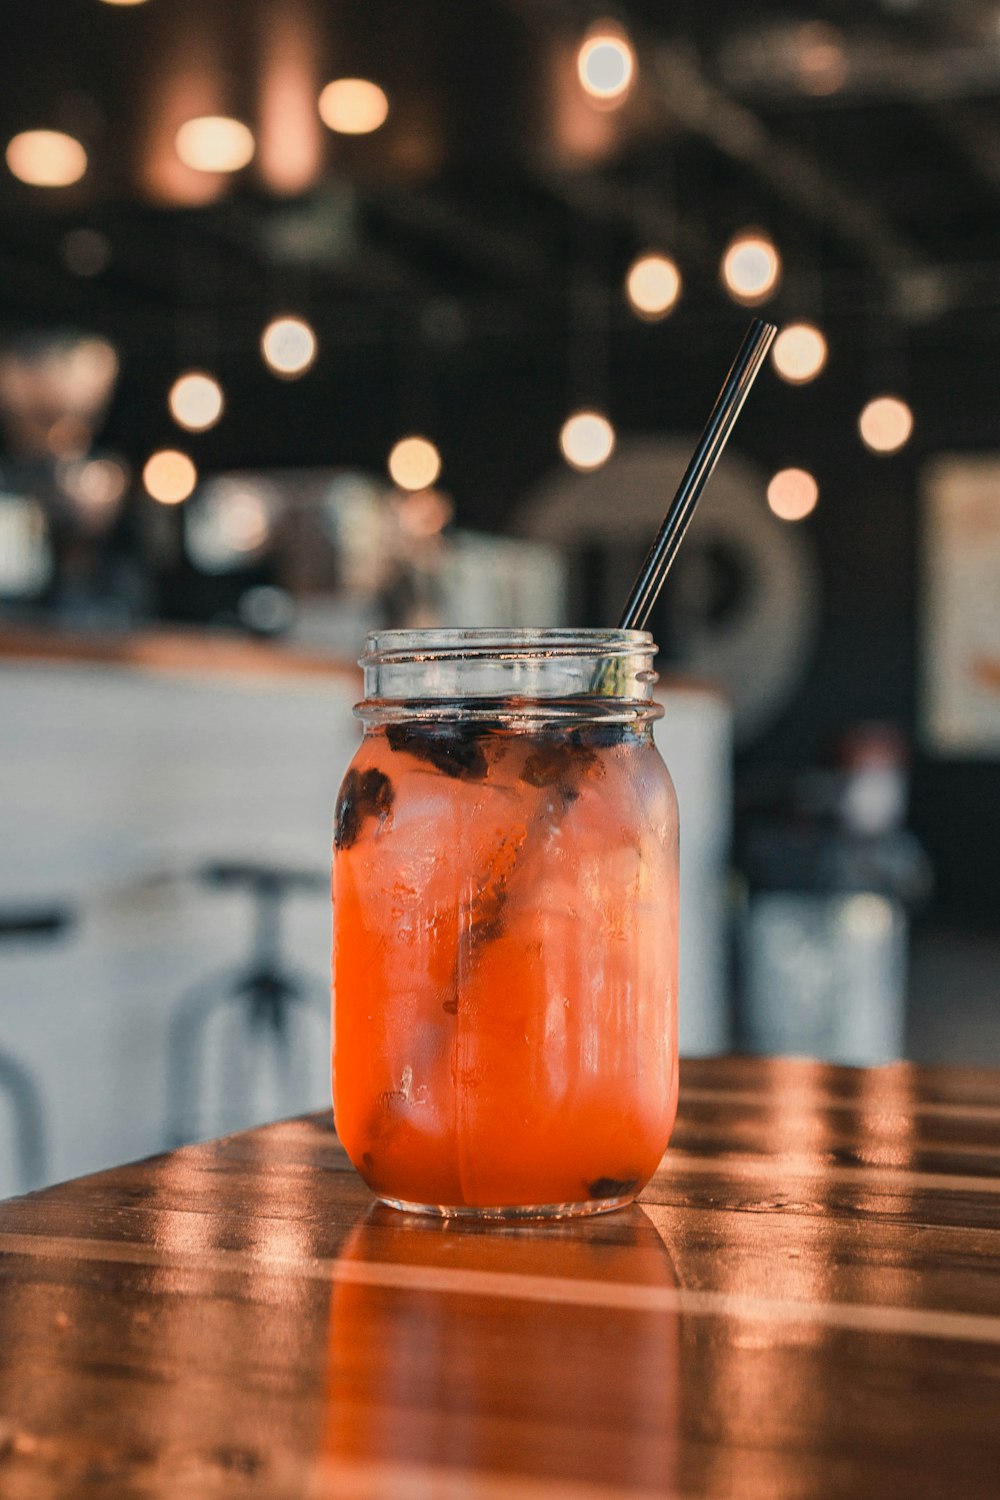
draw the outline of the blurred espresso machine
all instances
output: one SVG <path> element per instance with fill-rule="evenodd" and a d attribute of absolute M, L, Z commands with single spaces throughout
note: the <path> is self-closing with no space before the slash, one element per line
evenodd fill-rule
<path fill-rule="evenodd" d="M 94 449 L 94 439 L 113 396 L 119 363 L 113 346 L 101 337 L 68 329 L 16 334 L 0 345 L 0 415 L 5 451 L 0 467 L 0 613 L 8 616 L 45 615 L 71 625 L 128 623 L 142 607 L 141 572 L 120 542 L 130 473 L 120 456 Z"/>

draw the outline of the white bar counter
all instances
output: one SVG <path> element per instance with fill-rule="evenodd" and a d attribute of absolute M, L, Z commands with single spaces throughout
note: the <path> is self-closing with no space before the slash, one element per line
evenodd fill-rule
<path fill-rule="evenodd" d="M 351 712 L 362 687 L 356 667 L 284 646 L 192 631 L 155 630 L 115 638 L 71 636 L 9 627 L 0 630 L 0 910 L 67 906 L 75 921 L 63 935 L 0 942 L 0 1051 L 28 1069 L 42 1097 L 46 1129 L 45 1182 L 57 1181 L 170 1146 L 166 1055 L 170 1023 L 184 994 L 213 975 L 248 961 L 251 937 L 251 901 L 243 891 L 205 886 L 197 872 L 210 862 L 247 860 L 324 874 L 329 866 L 331 815 L 337 787 L 360 736 Z M 726 1046 L 723 883 L 729 844 L 731 743 L 729 710 L 711 689 L 668 683 L 661 692 L 666 712 L 655 733 L 677 783 L 682 823 L 682 1052 L 713 1052 Z M 329 1023 L 320 1003 L 301 1007 L 294 1100 L 275 1095 L 266 1077 L 200 1116 L 197 1134 L 208 1136 L 328 1102 Z M 328 896 L 320 889 L 290 895 L 284 918 L 283 946 L 289 963 L 322 993 L 328 983 L 330 924 Z M 0 1197 L 19 1190 L 9 1104 L 0 1088 Z M 206 1031 L 207 1090 L 228 1044 L 224 1018 Z"/>

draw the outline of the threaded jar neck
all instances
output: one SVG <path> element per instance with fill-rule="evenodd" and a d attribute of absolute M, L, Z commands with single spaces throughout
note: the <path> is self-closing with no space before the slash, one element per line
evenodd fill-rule
<path fill-rule="evenodd" d="M 365 700 L 512 698 L 524 700 L 566 699 L 584 695 L 613 700 L 649 701 L 656 678 L 653 666 L 656 648 L 649 632 L 613 630 L 529 629 L 505 630 L 385 630 L 368 634 L 362 662 Z"/>

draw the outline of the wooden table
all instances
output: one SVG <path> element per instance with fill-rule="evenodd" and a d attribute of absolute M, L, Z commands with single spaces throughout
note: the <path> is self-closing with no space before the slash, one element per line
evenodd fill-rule
<path fill-rule="evenodd" d="M 619 1496 L 991 1498 L 1000 1492 L 1000 1075 L 899 1067 L 862 1073 L 802 1062 L 722 1060 L 686 1064 L 675 1141 L 639 1207 L 586 1222 L 495 1230 L 411 1219 L 375 1206 L 339 1149 L 327 1116 L 291 1121 L 103 1173 L 0 1206 L 0 1494 L 7 1500 L 48 1496 L 288 1497 L 427 1500 L 602 1500 Z"/>

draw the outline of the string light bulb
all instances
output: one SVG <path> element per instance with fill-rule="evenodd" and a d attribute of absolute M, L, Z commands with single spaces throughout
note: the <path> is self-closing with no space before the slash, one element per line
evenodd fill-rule
<path fill-rule="evenodd" d="M 41 129 L 22 132 L 12 138 L 7 146 L 5 156 L 9 170 L 19 180 L 31 186 L 54 188 L 67 187 L 79 181 L 87 170 L 88 160 L 85 148 L 75 137 L 59 131 Z"/>
<path fill-rule="evenodd" d="M 812 474 L 800 468 L 790 467 L 776 472 L 768 484 L 767 495 L 768 505 L 775 516 L 784 521 L 797 522 L 811 514 L 817 505 L 819 494 L 818 484 Z"/>
<path fill-rule="evenodd" d="M 223 412 L 224 400 L 221 385 L 211 376 L 201 371 L 190 371 L 179 377 L 172 386 L 168 398 L 168 405 L 172 416 L 179 426 L 193 432 L 207 431 L 218 422 Z"/>
<path fill-rule="evenodd" d="M 900 450 L 910 438 L 914 423 L 912 411 L 906 402 L 895 395 L 885 394 L 868 401 L 859 416 L 858 427 L 863 442 L 870 451 L 880 454 L 891 454 Z"/>
<path fill-rule="evenodd" d="M 806 384 L 816 378 L 822 371 L 826 363 L 828 353 L 827 342 L 822 332 L 812 324 L 802 322 L 787 325 L 777 336 L 771 351 L 772 359 L 776 371 L 783 380 L 794 385 Z"/>
<path fill-rule="evenodd" d="M 724 253 L 721 268 L 723 282 L 733 299 L 743 305 L 754 306 L 766 301 L 776 289 L 781 275 L 781 261 L 777 249 L 761 231 L 747 230 L 734 237 Z"/>
<path fill-rule="evenodd" d="M 261 350 L 264 360 L 273 373 L 287 379 L 294 379 L 304 374 L 314 363 L 318 350 L 318 342 L 314 330 L 304 319 L 294 316 L 282 316 L 271 321 L 264 330 L 261 339 Z"/>
<path fill-rule="evenodd" d="M 423 490 L 434 484 L 440 474 L 442 466 L 441 456 L 437 448 L 430 440 L 418 435 L 411 435 L 398 441 L 391 450 L 388 460 L 389 473 L 395 484 L 401 489 L 413 492 Z"/>
<path fill-rule="evenodd" d="M 190 119 L 180 126 L 175 137 L 175 150 L 180 160 L 191 169 L 208 173 L 231 173 L 241 170 L 253 159 L 256 144 L 251 129 L 240 121 L 226 116 L 201 116 Z"/>
<path fill-rule="evenodd" d="M 170 505 L 180 504 L 192 494 L 197 483 L 197 469 L 188 455 L 177 450 L 165 449 L 155 452 L 147 461 L 143 470 L 143 481 L 148 494 L 161 504 Z"/>
<path fill-rule="evenodd" d="M 389 100 L 383 89 L 370 80 L 346 77 L 330 81 L 319 95 L 318 107 L 320 118 L 330 130 L 340 134 L 357 135 L 369 134 L 377 130 L 384 124 L 389 112 Z"/>
<path fill-rule="evenodd" d="M 681 276 L 676 263 L 667 256 L 657 253 L 647 253 L 637 258 L 630 267 L 626 279 L 626 294 L 633 311 L 646 321 L 657 321 L 667 316 L 676 304 L 681 290 Z"/>
<path fill-rule="evenodd" d="M 623 103 L 633 83 L 636 71 L 636 55 L 628 34 L 612 21 L 601 21 L 592 26 L 581 43 L 577 55 L 577 72 L 582 89 L 593 102 L 606 108 L 614 108 Z"/>
<path fill-rule="evenodd" d="M 597 469 L 609 459 L 614 449 L 616 438 L 613 426 L 602 413 L 592 410 L 583 410 L 572 414 L 565 422 L 560 433 L 560 448 L 567 463 L 576 470 L 587 471 Z"/>

